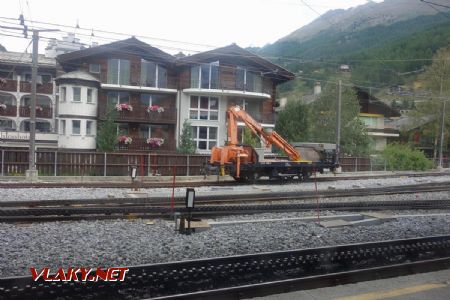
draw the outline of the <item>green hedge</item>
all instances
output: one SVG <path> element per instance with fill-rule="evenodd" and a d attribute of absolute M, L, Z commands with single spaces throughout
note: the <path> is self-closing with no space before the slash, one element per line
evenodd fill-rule
<path fill-rule="evenodd" d="M 382 153 L 382 157 L 386 160 L 387 168 L 392 171 L 397 170 L 425 170 L 433 168 L 433 163 L 427 159 L 422 151 L 416 150 L 412 148 L 406 144 L 389 144 L 386 148 Z"/>

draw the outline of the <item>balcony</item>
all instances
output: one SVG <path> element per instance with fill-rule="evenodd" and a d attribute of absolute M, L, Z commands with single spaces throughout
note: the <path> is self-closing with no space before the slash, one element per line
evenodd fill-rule
<path fill-rule="evenodd" d="M 146 106 L 140 105 L 134 105 L 132 111 L 123 110 L 121 111 L 117 111 L 117 114 L 115 120 L 119 121 L 138 122 L 152 123 L 167 124 L 176 124 L 177 110 L 174 108 L 164 108 L 164 112 L 159 112 L 153 111 L 147 112 Z M 106 111 L 106 105 L 99 105 L 99 119 L 105 119 Z"/>
<path fill-rule="evenodd" d="M 37 84 L 36 87 L 36 91 L 37 93 L 46 94 L 52 94 L 53 92 L 53 84 L 51 83 L 45 83 L 41 84 Z M 26 93 L 31 93 L 31 82 L 20 81 L 20 91 Z"/>
<path fill-rule="evenodd" d="M 170 141 L 166 139 L 163 144 L 159 147 L 152 147 L 148 144 L 147 143 L 147 139 L 143 138 L 133 138 L 132 143 L 130 144 L 126 144 L 122 142 L 119 142 L 116 146 L 116 150 L 121 151 L 132 151 L 130 150 L 137 151 L 174 151 L 176 150 L 176 146 L 174 140 Z"/>
<path fill-rule="evenodd" d="M 0 108 L 0 116 L 9 116 L 16 117 L 17 115 L 17 109 L 16 105 L 12 106 L 13 105 L 8 105 L 7 104 L 6 109 Z"/>
<path fill-rule="evenodd" d="M 211 95 L 211 94 L 227 96 L 237 96 L 249 98 L 258 98 L 271 99 L 271 90 L 267 88 L 259 87 L 247 87 L 246 85 L 237 83 L 233 81 L 232 82 L 219 79 L 219 82 L 212 84 L 206 88 L 200 88 L 195 84 L 189 88 L 183 89 L 183 92 L 188 94 L 205 95 Z"/>
<path fill-rule="evenodd" d="M 36 109 L 36 118 L 52 118 L 52 108 L 48 107 L 41 107 L 41 109 Z M 19 111 L 19 116 L 22 117 L 30 117 L 30 107 L 28 106 L 20 106 Z"/>
<path fill-rule="evenodd" d="M 5 91 L 13 92 L 17 92 L 17 80 L 7 79 L 2 79 L 4 80 L 0 81 L 0 90 Z"/>

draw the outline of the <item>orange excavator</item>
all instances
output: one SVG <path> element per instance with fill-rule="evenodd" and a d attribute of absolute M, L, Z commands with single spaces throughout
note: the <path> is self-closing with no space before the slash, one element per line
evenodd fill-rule
<path fill-rule="evenodd" d="M 260 177 L 267 176 L 270 178 L 280 178 L 287 179 L 296 176 L 300 179 L 307 177 L 314 171 L 322 171 L 324 167 L 335 168 L 332 157 L 332 152 L 325 155 L 329 162 L 328 164 L 324 164 L 320 161 L 313 162 L 312 160 L 304 159 L 301 153 L 302 147 L 297 150 L 294 146 L 290 144 L 274 131 L 265 129 L 257 122 L 244 110 L 239 106 L 232 106 L 227 110 L 228 132 L 228 144 L 224 146 L 216 146 L 211 149 L 210 165 L 219 167 L 220 175 L 229 174 L 238 181 L 256 180 Z M 289 159 L 277 160 L 268 160 L 264 159 L 264 152 L 262 148 L 259 153 L 253 147 L 246 145 L 240 145 L 238 141 L 238 120 L 242 122 L 268 147 L 274 145 L 284 152 Z M 316 159 L 321 157 L 316 155 Z"/>

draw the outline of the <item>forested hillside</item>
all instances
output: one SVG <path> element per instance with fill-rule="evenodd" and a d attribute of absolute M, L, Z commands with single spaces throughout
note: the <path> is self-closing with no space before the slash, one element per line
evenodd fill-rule
<path fill-rule="evenodd" d="M 294 72 L 301 72 L 302 76 L 320 79 L 327 79 L 334 75 L 341 64 L 348 64 L 352 71 L 352 81 L 359 82 L 370 82 L 374 86 L 386 86 L 392 84 L 401 84 L 409 77 L 402 73 L 409 73 L 414 75 L 416 71 L 431 63 L 431 59 L 436 50 L 449 44 L 450 40 L 450 13 L 423 16 L 385 26 L 380 25 L 353 32 L 343 32 L 339 34 L 329 31 L 325 31 L 306 41 L 301 43 L 291 40 L 283 40 L 258 50 L 258 54 L 264 56 Z M 293 90 L 299 83 L 290 83 L 281 89 L 285 91 Z"/>

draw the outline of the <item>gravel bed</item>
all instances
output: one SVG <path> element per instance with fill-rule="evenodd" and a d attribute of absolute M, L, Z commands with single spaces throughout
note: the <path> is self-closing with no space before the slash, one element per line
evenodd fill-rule
<path fill-rule="evenodd" d="M 120 188 L 56 188 L 20 189 L 0 189 L 0 201 L 35 200 L 84 199 L 116 197 L 129 197 L 130 189 Z M 420 184 L 435 182 L 450 182 L 449 177 L 445 176 L 437 176 L 412 178 L 406 177 L 375 179 L 347 180 L 342 180 L 327 182 L 317 182 L 318 190 L 339 189 L 349 190 L 347 189 L 374 188 L 388 186 Z M 196 188 L 196 195 L 219 195 L 223 194 L 232 195 L 236 195 L 248 193 L 259 193 L 266 194 L 272 192 L 276 192 L 311 191 L 315 190 L 315 182 L 306 182 L 304 183 L 294 183 L 286 184 L 234 186 L 226 187 L 200 187 Z M 172 189 L 168 188 L 152 188 L 150 189 L 142 189 L 141 191 L 152 197 L 171 197 Z M 175 196 L 185 197 L 185 188 L 175 188 Z"/>
<path fill-rule="evenodd" d="M 439 216 L 437 217 L 415 217 L 392 220 L 377 226 L 344 227 L 331 229 L 323 228 L 314 223 L 306 223 L 299 221 L 294 221 L 241 224 L 217 227 L 188 236 L 174 232 L 173 223 L 157 219 L 153 225 L 147 225 L 145 220 L 112 220 L 69 222 L 56 222 L 24 224 L 0 224 L 0 277 L 19 275 L 29 275 L 29 267 L 43 268 L 72 267 L 82 266 L 93 267 L 122 266 L 232 255 L 342 244 L 435 235 L 450 234 L 450 216 Z M 278 218 L 281 214 L 266 214 L 265 217 Z"/>

